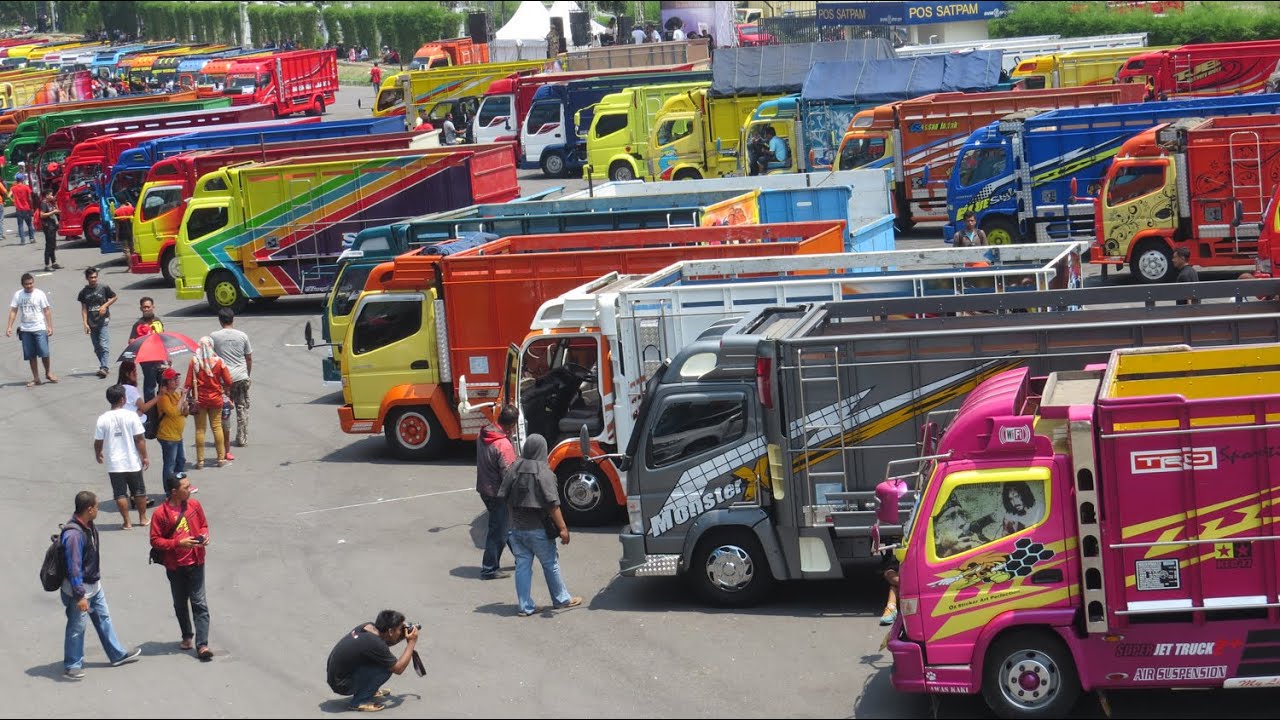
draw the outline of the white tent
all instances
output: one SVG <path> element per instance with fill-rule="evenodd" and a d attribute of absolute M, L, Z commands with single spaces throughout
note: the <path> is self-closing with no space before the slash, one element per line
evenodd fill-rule
<path fill-rule="evenodd" d="M 552 17 L 558 17 L 562 19 L 567 41 L 572 42 L 569 13 L 579 9 L 576 2 L 555 1 L 549 11 L 543 3 L 537 0 L 525 0 L 520 5 L 510 20 L 494 34 L 497 40 L 544 40 L 550 31 Z M 605 27 L 591 19 L 591 34 L 595 36 L 607 31 Z"/>

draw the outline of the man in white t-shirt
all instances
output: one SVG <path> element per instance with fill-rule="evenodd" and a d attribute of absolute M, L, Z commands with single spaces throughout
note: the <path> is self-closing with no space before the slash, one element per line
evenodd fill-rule
<path fill-rule="evenodd" d="M 116 503 L 123 520 L 122 529 L 129 530 L 133 528 L 129 515 L 128 500 L 131 496 L 139 516 L 138 523 L 144 527 L 150 525 L 146 515 L 146 498 L 143 471 L 149 467 L 144 427 L 136 411 L 125 407 L 125 391 L 121 385 L 114 385 L 106 390 L 106 398 L 112 409 L 99 416 L 95 426 L 94 445 L 96 462 L 106 465 Z"/>
<path fill-rule="evenodd" d="M 24 357 L 29 363 L 33 379 L 26 386 L 31 387 L 42 384 L 38 371 L 37 358 L 42 359 L 46 379 L 51 383 L 58 383 L 58 378 L 51 373 L 49 342 L 54 330 L 50 304 L 44 292 L 36 288 L 34 278 L 30 273 L 24 273 L 21 277 L 22 289 L 16 292 L 11 302 L 6 332 L 6 337 L 12 336 L 15 319 L 20 319 L 18 331 Z"/>
<path fill-rule="evenodd" d="M 686 35 L 683 29 L 682 23 L 675 27 L 672 32 L 672 41 L 678 42 L 686 40 Z"/>
<path fill-rule="evenodd" d="M 634 44 L 644 44 L 647 40 L 647 34 L 645 29 L 637 25 L 632 29 L 632 38 Z"/>
<path fill-rule="evenodd" d="M 235 313 L 229 308 L 223 308 L 218 312 L 221 329 L 210 334 L 215 352 L 223 361 L 231 375 L 232 381 L 228 394 L 236 414 L 236 427 L 235 446 L 244 447 L 247 443 L 247 437 L 250 405 L 248 396 L 252 366 L 252 349 L 248 335 L 234 327 Z M 222 423 L 226 448 L 231 446 L 230 418 L 225 416 Z"/>

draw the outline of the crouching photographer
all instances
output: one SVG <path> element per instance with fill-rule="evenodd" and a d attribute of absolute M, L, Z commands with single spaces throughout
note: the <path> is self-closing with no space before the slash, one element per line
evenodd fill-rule
<path fill-rule="evenodd" d="M 327 664 L 327 681 L 333 692 L 343 696 L 351 696 L 350 709 L 365 712 L 375 712 L 384 709 L 384 705 L 376 700 L 388 696 L 391 692 L 381 687 L 394 674 L 402 674 L 412 661 L 419 677 L 426 673 L 415 649 L 419 637 L 420 625 L 406 624 L 404 614 L 391 610 L 383 610 L 373 623 L 359 625 L 339 640 L 329 656 Z M 406 639 L 407 645 L 398 659 L 388 649 L 401 641 Z"/>

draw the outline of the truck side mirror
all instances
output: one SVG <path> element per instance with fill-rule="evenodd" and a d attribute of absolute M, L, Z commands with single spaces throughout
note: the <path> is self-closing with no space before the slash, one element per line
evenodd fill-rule
<path fill-rule="evenodd" d="M 1070 182 L 1070 193 L 1072 201 L 1074 201 L 1079 198 L 1078 189 L 1078 178 L 1073 177 Z"/>
<path fill-rule="evenodd" d="M 313 333 L 311 321 L 307 321 L 304 328 L 304 336 L 306 345 L 309 351 L 315 348 Z"/>
<path fill-rule="evenodd" d="M 584 423 L 581 427 L 579 437 L 579 447 L 582 457 L 586 458 L 590 456 L 590 434 L 587 427 Z"/>
<path fill-rule="evenodd" d="M 1231 223 L 1233 227 L 1239 227 L 1242 222 L 1242 216 L 1244 211 L 1243 204 L 1240 200 L 1236 200 L 1234 204 L 1234 216 Z"/>

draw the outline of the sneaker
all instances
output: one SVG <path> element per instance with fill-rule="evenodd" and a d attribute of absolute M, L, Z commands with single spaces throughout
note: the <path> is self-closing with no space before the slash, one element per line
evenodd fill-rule
<path fill-rule="evenodd" d="M 96 375 L 100 378 L 106 378 L 109 373 L 107 368 L 100 368 Z"/>
<path fill-rule="evenodd" d="M 896 607 L 892 608 L 886 608 L 879 621 L 879 625 L 884 626 L 892 625 L 896 620 L 898 612 Z"/>
<path fill-rule="evenodd" d="M 51 272 L 51 268 L 49 265 L 45 265 L 47 266 L 44 266 L 44 271 L 47 272 Z"/>
<path fill-rule="evenodd" d="M 224 458 L 227 462 L 230 462 L 236 460 L 235 456 L 228 452 L 229 453 L 225 453 Z"/>
<path fill-rule="evenodd" d="M 68 679 L 79 680 L 85 677 L 84 669 L 78 668 L 64 670 L 63 676 Z"/>
<path fill-rule="evenodd" d="M 63 269 L 61 265 L 55 262 L 52 266 L 53 270 Z"/>
<path fill-rule="evenodd" d="M 583 598 L 579 597 L 572 597 L 569 601 L 563 604 L 558 604 L 553 606 L 556 610 L 564 609 L 568 609 L 580 606 L 583 602 Z"/>
<path fill-rule="evenodd" d="M 137 661 L 142 653 L 141 648 L 135 648 L 124 657 L 111 663 L 111 667 L 117 667 Z"/>
<path fill-rule="evenodd" d="M 510 577 L 509 573 L 501 571 L 499 571 L 489 574 L 483 574 L 480 576 L 482 580 L 490 580 L 505 579 Z"/>

